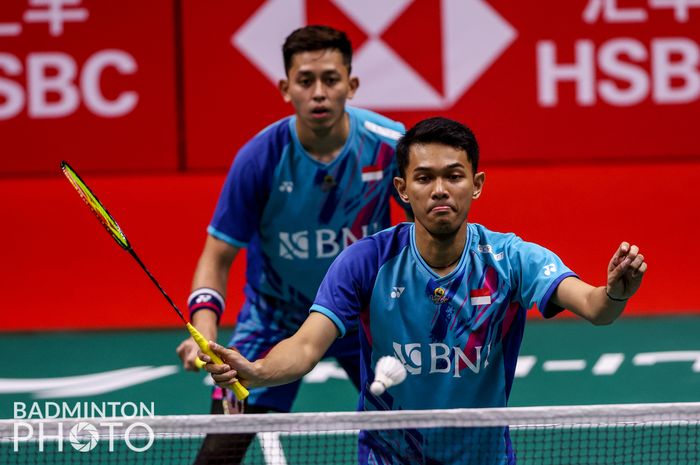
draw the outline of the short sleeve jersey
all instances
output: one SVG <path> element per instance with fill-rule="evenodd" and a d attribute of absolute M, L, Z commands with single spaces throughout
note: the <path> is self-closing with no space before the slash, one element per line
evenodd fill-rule
<path fill-rule="evenodd" d="M 312 309 L 329 317 L 336 325 L 340 333 L 359 324 L 362 362 L 361 370 L 362 386 L 360 408 L 368 411 L 383 410 L 435 409 L 506 406 L 510 392 L 525 324 L 526 311 L 536 304 L 545 317 L 550 317 L 563 310 L 549 301 L 559 282 L 573 274 L 555 254 L 536 244 L 525 242 L 515 235 L 493 232 L 478 224 L 468 224 L 465 248 L 457 267 L 448 276 L 440 277 L 430 268 L 419 254 L 415 243 L 415 226 L 411 223 L 403 223 L 358 242 L 342 253 L 332 265 L 320 287 Z M 402 361 L 408 372 L 407 380 L 377 397 L 369 391 L 377 360 L 383 355 L 393 355 Z M 429 456 L 439 460 L 434 463 L 464 463 L 465 458 L 457 443 L 447 447 L 414 438 L 407 443 L 412 455 Z M 380 458 L 392 456 L 381 445 L 397 442 L 379 440 L 376 433 L 361 435 L 360 463 L 394 463 Z M 507 440 L 502 432 L 499 440 L 505 449 Z"/>
<path fill-rule="evenodd" d="M 403 134 L 404 126 L 368 110 L 346 107 L 350 125 L 349 136 L 339 155 L 330 163 L 324 164 L 311 157 L 300 143 L 295 130 L 296 117 L 292 116 L 274 123 L 256 136 L 240 150 L 233 163 L 224 185 L 208 230 L 209 234 L 234 246 L 247 248 L 246 294 L 253 299 L 260 294 L 273 299 L 277 307 L 306 314 L 326 271 L 336 256 L 351 243 L 390 226 L 389 198 L 394 194 L 393 179 L 397 172 L 394 153 L 397 139 Z"/>

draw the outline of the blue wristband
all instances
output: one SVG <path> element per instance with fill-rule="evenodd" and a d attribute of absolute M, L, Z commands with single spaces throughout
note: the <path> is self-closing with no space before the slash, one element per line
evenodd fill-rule
<path fill-rule="evenodd" d="M 225 308 L 225 302 L 223 296 L 216 290 L 209 288 L 200 288 L 193 291 L 188 298 L 188 307 L 190 320 L 197 311 L 207 309 L 216 313 L 217 317 L 217 325 Z"/>

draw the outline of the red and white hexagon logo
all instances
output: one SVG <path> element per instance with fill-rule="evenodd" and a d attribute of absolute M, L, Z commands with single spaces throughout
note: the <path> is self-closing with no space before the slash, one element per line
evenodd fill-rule
<path fill-rule="evenodd" d="M 514 28 L 486 2 L 481 0 L 442 0 L 437 4 L 439 20 L 434 31 L 413 18 L 411 33 L 403 36 L 417 40 L 427 39 L 440 44 L 434 51 L 436 64 L 441 67 L 438 80 L 426 78 L 426 72 L 420 72 L 410 54 L 410 47 L 401 53 L 389 44 L 388 35 L 404 22 L 416 0 L 328 0 L 333 6 L 366 35 L 366 39 L 355 51 L 353 62 L 354 73 L 362 79 L 361 91 L 353 98 L 353 104 L 379 110 L 427 110 L 447 108 L 458 100 L 508 47 L 514 41 L 517 34 Z M 313 5 L 305 0 L 267 0 L 232 37 L 232 44 L 274 84 L 285 74 L 280 56 L 281 45 L 289 32 L 308 23 L 307 9 Z"/>

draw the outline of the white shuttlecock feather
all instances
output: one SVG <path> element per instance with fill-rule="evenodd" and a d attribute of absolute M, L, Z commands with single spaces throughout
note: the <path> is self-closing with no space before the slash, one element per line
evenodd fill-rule
<path fill-rule="evenodd" d="M 383 394 L 387 388 L 398 384 L 404 381 L 407 375 L 407 372 L 404 366 L 396 357 L 390 356 L 383 356 L 378 361 L 375 368 L 375 378 L 370 387 L 370 391 L 376 396 Z"/>

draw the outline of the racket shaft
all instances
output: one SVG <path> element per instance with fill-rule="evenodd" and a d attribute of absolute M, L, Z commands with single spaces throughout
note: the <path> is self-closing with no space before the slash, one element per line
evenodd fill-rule
<path fill-rule="evenodd" d="M 210 357 L 213 362 L 217 364 L 223 364 L 223 361 L 208 347 L 208 342 L 204 337 L 194 326 L 189 323 L 185 325 L 195 341 L 203 352 Z M 241 401 L 248 397 L 249 394 L 248 390 L 237 381 L 233 382 L 230 387 L 230 388 L 234 393 L 237 399 Z"/>
<path fill-rule="evenodd" d="M 187 323 L 182 313 L 170 297 L 161 286 L 154 276 L 151 273 L 132 248 L 127 249 L 129 253 L 139 265 L 153 283 L 161 293 L 170 305 L 175 311 L 183 322 Z"/>

